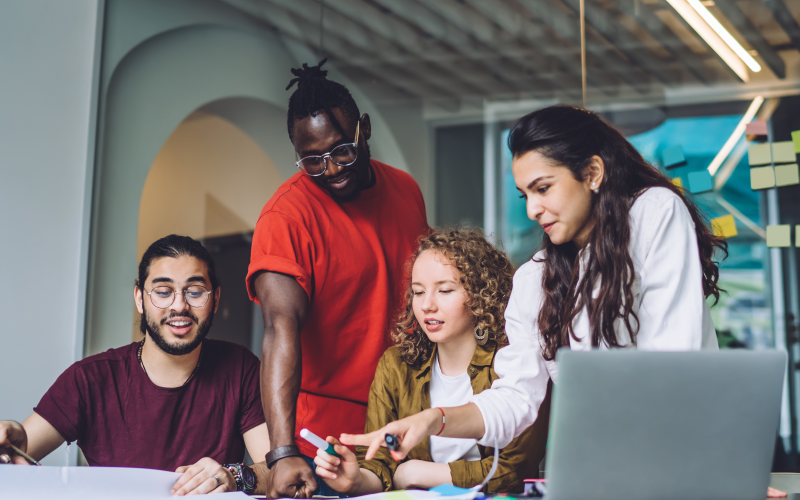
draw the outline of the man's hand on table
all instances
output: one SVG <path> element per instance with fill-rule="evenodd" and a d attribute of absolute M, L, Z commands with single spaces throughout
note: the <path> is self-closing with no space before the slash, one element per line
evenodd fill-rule
<path fill-rule="evenodd" d="M 267 498 L 311 498 L 318 487 L 311 468 L 303 457 L 298 457 L 294 456 L 281 459 L 273 464 L 268 477 L 267 493 L 266 494 Z"/>
<path fill-rule="evenodd" d="M 8 445 L 13 445 L 27 453 L 27 433 L 21 424 L 15 421 L 7 420 L 5 421 L 0 421 L 0 464 L 9 463 L 19 465 L 30 465 L 27 460 L 13 451 Z"/>
<path fill-rule="evenodd" d="M 233 474 L 227 468 L 223 467 L 213 459 L 207 457 L 200 460 L 195 464 L 190 466 L 181 466 L 175 471 L 183 474 L 178 480 L 172 488 L 171 493 L 174 496 L 199 495 L 200 494 L 230 492 L 238 490 L 237 489 Z"/>

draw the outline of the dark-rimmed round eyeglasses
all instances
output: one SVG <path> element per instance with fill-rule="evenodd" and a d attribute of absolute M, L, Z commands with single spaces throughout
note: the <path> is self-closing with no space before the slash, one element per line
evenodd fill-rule
<path fill-rule="evenodd" d="M 154 287 L 150 292 L 145 292 L 150 298 L 153 305 L 158 308 L 163 309 L 169 308 L 175 301 L 176 294 L 183 294 L 185 300 L 188 305 L 194 308 L 200 308 L 206 305 L 209 299 L 211 292 L 204 287 L 198 285 L 194 285 L 182 290 L 175 290 L 171 287 L 165 286 Z"/>
<path fill-rule="evenodd" d="M 322 175 L 326 172 L 329 160 L 340 166 L 347 166 L 351 165 L 357 160 L 358 154 L 358 141 L 360 130 L 360 120 L 357 124 L 355 138 L 353 143 L 342 144 L 334 148 L 328 153 L 304 157 L 296 162 L 296 166 L 310 176 L 314 177 Z"/>

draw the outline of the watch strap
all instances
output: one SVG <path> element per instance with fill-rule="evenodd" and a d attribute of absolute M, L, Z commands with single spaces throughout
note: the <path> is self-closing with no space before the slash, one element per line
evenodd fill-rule
<path fill-rule="evenodd" d="M 265 457 L 265 461 L 269 470 L 278 461 L 284 458 L 296 456 L 302 456 L 299 449 L 296 445 L 288 445 L 276 448 L 267 453 Z"/>

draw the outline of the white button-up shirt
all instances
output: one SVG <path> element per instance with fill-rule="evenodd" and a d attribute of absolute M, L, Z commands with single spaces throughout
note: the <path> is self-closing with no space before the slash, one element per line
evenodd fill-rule
<path fill-rule="evenodd" d="M 635 346 L 641 350 L 661 351 L 685 351 L 705 349 L 718 349 L 715 330 L 703 292 L 702 271 L 694 225 L 689 212 L 682 200 L 667 188 L 649 188 L 633 204 L 630 211 L 631 239 L 629 246 L 635 272 L 633 309 L 640 321 Z M 495 439 L 502 448 L 533 423 L 545 395 L 548 380 L 558 381 L 557 362 L 544 360 L 537 316 L 543 303 L 542 274 L 544 265 L 541 252 L 515 272 L 512 291 L 505 315 L 509 346 L 498 351 L 493 367 L 500 378 L 493 383 L 492 388 L 474 396 L 470 400 L 480 408 L 485 424 L 485 435 L 477 442 L 485 446 L 494 446 Z M 584 308 L 573 320 L 573 329 L 579 340 L 571 339 L 570 348 L 574 350 L 588 350 L 592 348 L 588 311 Z M 620 345 L 630 345 L 629 334 L 620 320 L 614 324 Z M 582 271 L 586 260 L 583 256 L 581 264 Z"/>

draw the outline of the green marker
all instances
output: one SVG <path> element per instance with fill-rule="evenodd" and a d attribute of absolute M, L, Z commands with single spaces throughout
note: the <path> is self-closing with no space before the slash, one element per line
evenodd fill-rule
<path fill-rule="evenodd" d="M 334 451 L 334 446 L 313 433 L 307 429 L 303 428 L 300 432 L 300 436 L 319 449 L 324 451 L 329 454 L 334 456 L 339 457 L 339 454 Z"/>

